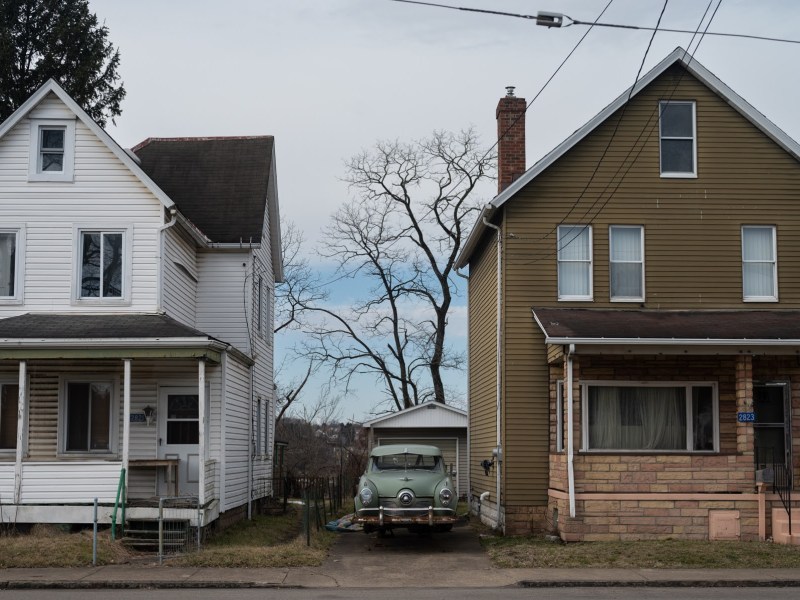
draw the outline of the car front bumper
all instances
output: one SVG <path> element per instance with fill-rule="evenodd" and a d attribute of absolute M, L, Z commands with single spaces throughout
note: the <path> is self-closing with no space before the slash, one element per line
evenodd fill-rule
<path fill-rule="evenodd" d="M 457 517 L 453 508 L 437 508 L 430 506 L 426 508 L 413 507 L 415 508 L 384 507 L 364 508 L 357 511 L 353 520 L 354 523 L 376 525 L 380 527 L 388 525 L 426 525 L 431 526 L 453 524 L 457 522 Z"/>

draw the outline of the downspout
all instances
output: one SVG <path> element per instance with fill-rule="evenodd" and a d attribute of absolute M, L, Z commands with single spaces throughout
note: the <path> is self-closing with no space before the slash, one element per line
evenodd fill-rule
<path fill-rule="evenodd" d="M 157 292 L 157 312 L 163 312 L 163 284 L 164 262 L 165 231 L 174 226 L 177 222 L 177 208 L 174 206 L 168 209 L 171 219 L 168 223 L 159 227 L 159 255 L 157 263 L 158 265 Z"/>
<path fill-rule="evenodd" d="M 250 365 L 250 414 L 248 428 L 249 432 L 248 437 L 248 489 L 247 516 L 248 520 L 252 520 L 252 506 L 253 484 L 253 460 L 254 448 L 253 437 L 254 431 L 253 422 L 254 416 L 253 411 L 254 405 L 253 401 L 254 395 L 254 365 Z"/>
<path fill-rule="evenodd" d="M 496 439 L 496 495 L 495 500 L 497 508 L 497 526 L 500 527 L 501 474 L 502 462 L 501 429 L 502 369 L 502 301 L 502 233 L 501 228 L 491 223 L 484 216 L 482 221 L 485 226 L 497 231 L 497 270 L 496 277 L 497 281 L 496 330 Z"/>
<path fill-rule="evenodd" d="M 575 344 L 570 344 L 567 348 L 567 379 L 566 384 L 567 394 L 567 457 L 568 487 L 570 518 L 576 517 L 575 500 L 575 495 L 574 472 L 573 459 L 574 455 L 573 448 L 573 355 L 575 351 Z"/>
<path fill-rule="evenodd" d="M 472 498 L 471 477 L 470 469 L 472 464 L 471 457 L 471 436 L 467 435 L 466 443 L 467 463 L 468 465 L 464 489 L 459 492 L 466 492 L 468 505 L 471 509 Z M 467 407 L 468 429 L 471 421 L 471 389 L 469 373 L 468 367 L 467 391 Z M 465 275 L 455 268 L 454 272 L 469 283 L 469 276 Z M 469 332 L 470 323 L 468 310 L 467 315 L 467 331 Z M 467 358 L 468 366 L 470 359 L 468 345 L 467 354 Z M 478 511 L 478 516 L 480 519 L 480 504 L 481 500 L 479 500 Z"/>

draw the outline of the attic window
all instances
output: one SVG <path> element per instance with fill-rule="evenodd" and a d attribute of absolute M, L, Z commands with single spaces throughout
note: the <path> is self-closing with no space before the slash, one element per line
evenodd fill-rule
<path fill-rule="evenodd" d="M 30 142 L 29 175 L 29 181 L 73 181 L 74 165 L 75 121 L 40 119 L 31 121 Z"/>
<path fill-rule="evenodd" d="M 695 101 L 661 101 L 659 105 L 660 121 L 660 169 L 662 177 L 696 177 L 697 173 L 696 148 L 696 132 Z"/>

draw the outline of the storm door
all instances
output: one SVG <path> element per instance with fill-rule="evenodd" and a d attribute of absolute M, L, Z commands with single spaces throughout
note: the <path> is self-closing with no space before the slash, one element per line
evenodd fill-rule
<path fill-rule="evenodd" d="M 763 383 L 755 384 L 753 388 L 753 406 L 755 414 L 754 432 L 755 442 L 755 455 L 756 469 L 770 468 L 774 466 L 787 466 L 790 478 L 792 472 L 790 390 L 788 383 L 780 382 L 778 383 Z"/>
<path fill-rule="evenodd" d="M 159 420 L 159 458 L 168 459 L 178 459 L 178 482 L 180 495 L 198 495 L 198 490 L 200 461 L 199 450 L 199 396 L 195 388 L 165 388 L 160 391 Z M 166 495 L 170 487 L 166 479 L 168 470 L 164 469 L 160 471 L 159 493 Z"/>

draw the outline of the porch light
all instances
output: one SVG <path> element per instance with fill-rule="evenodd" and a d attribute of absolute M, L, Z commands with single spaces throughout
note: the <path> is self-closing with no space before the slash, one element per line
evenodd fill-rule
<path fill-rule="evenodd" d="M 152 423 L 152 420 L 155 413 L 155 409 L 152 406 L 148 405 L 142 410 L 146 420 L 146 423 L 149 427 Z"/>

